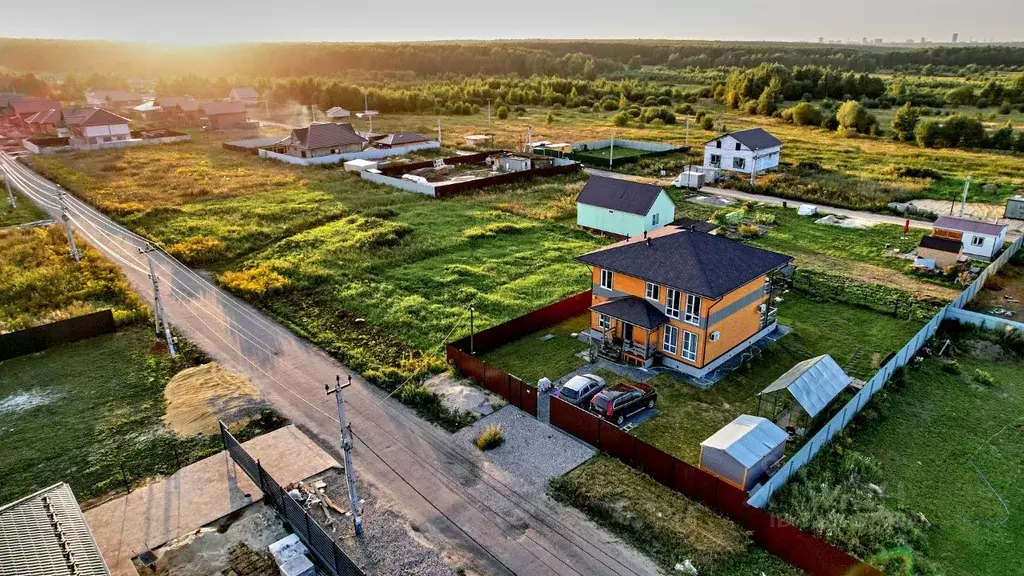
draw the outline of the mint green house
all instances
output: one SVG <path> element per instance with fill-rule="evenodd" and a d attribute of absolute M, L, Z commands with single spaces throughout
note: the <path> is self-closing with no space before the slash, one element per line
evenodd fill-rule
<path fill-rule="evenodd" d="M 668 194 L 660 187 L 621 179 L 592 176 L 577 198 L 577 224 L 584 228 L 622 237 L 636 237 L 660 228 L 674 221 L 675 206 Z"/>

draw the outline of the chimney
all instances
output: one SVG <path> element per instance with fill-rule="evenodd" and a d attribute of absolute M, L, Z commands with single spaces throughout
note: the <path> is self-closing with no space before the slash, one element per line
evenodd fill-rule
<path fill-rule="evenodd" d="M 647 231 L 644 231 L 643 233 L 643 237 L 646 238 L 647 238 Z"/>

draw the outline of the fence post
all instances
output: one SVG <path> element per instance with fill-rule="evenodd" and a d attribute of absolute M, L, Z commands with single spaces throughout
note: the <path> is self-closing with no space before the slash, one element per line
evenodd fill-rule
<path fill-rule="evenodd" d="M 119 460 L 119 466 L 124 484 L 125 484 L 126 492 L 129 493 L 131 492 L 131 487 L 129 482 L 127 476 L 124 465 L 123 460 Z"/>

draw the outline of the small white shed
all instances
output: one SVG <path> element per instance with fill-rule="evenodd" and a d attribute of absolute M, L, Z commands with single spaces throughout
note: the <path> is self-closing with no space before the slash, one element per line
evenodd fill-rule
<path fill-rule="evenodd" d="M 344 162 L 343 166 L 345 171 L 356 172 L 362 172 L 366 170 L 378 168 L 378 162 L 364 159 L 355 159 Z"/>
<path fill-rule="evenodd" d="M 341 107 L 336 106 L 327 110 L 326 114 L 328 118 L 343 118 L 351 116 L 351 112 Z"/>
<path fill-rule="evenodd" d="M 764 478 L 774 464 L 783 458 L 787 433 L 766 418 L 749 415 L 741 415 L 701 443 L 699 467 L 711 473 L 725 481 L 745 491 L 749 490 Z"/>

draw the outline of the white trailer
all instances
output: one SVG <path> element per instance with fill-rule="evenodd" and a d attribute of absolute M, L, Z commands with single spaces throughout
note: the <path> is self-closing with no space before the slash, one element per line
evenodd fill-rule
<path fill-rule="evenodd" d="M 686 188 L 696 190 L 702 188 L 705 182 L 705 173 L 702 171 L 686 171 L 679 174 L 672 184 L 675 188 Z"/>

